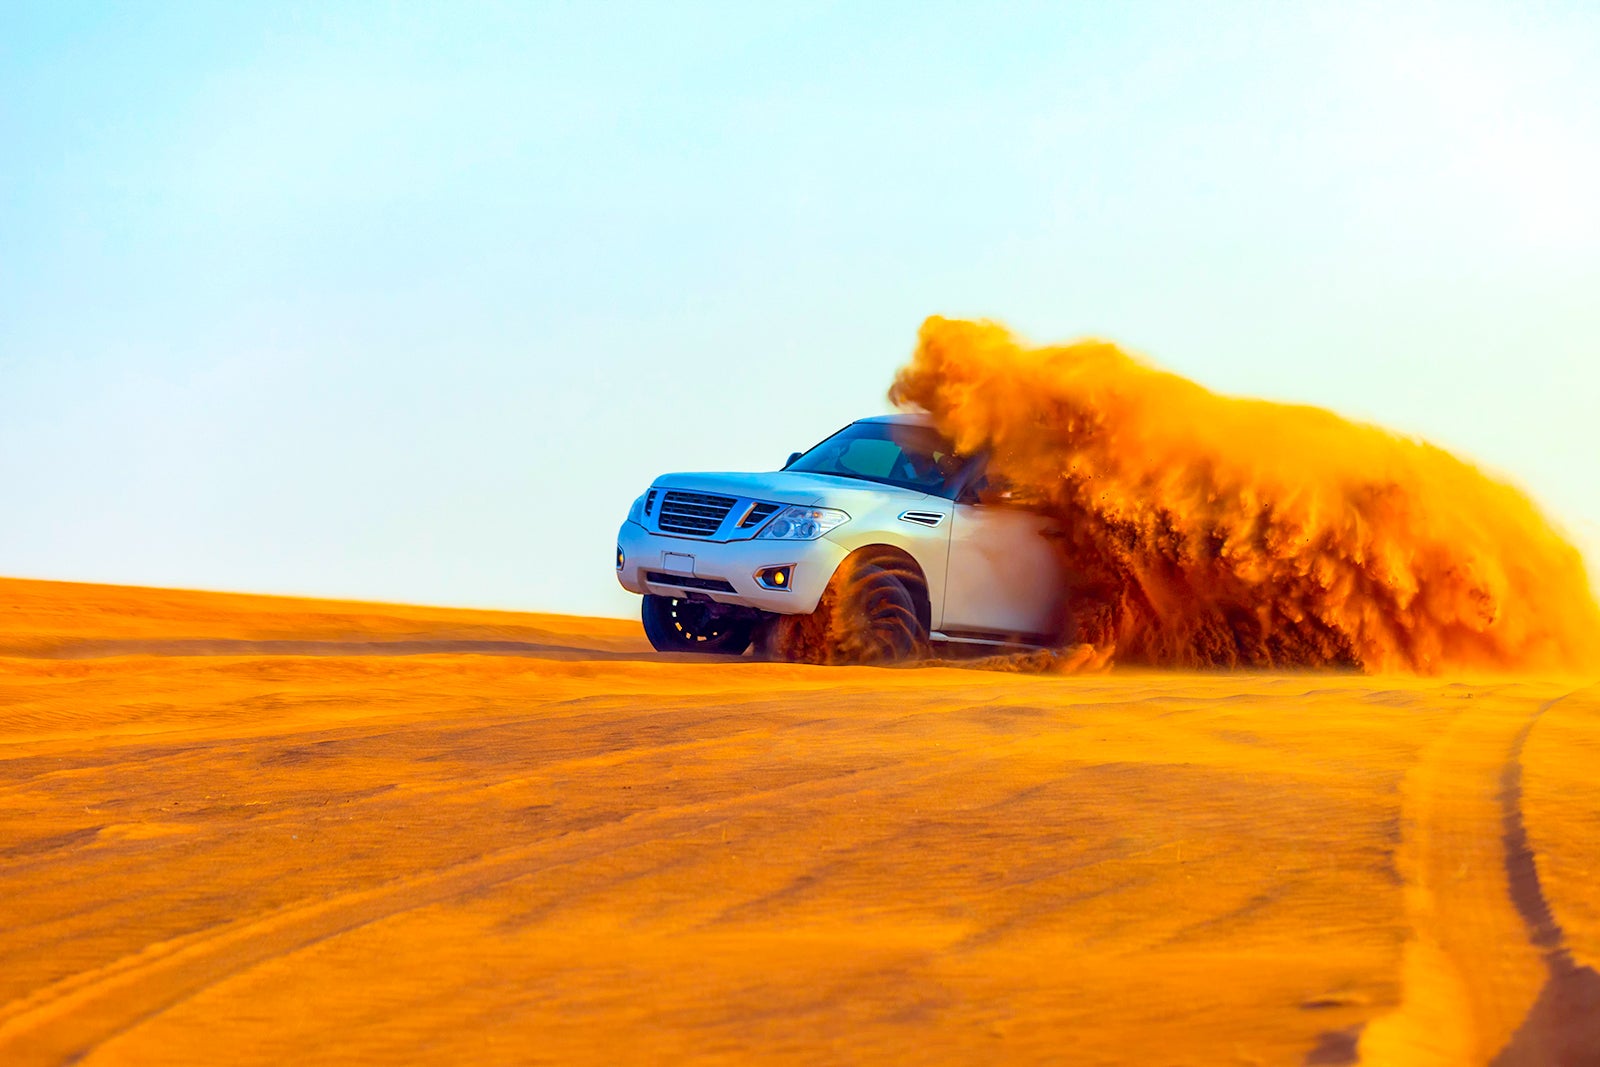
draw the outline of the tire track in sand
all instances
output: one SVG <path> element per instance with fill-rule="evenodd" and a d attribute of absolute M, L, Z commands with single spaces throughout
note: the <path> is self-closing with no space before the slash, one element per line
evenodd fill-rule
<path fill-rule="evenodd" d="M 1577 963 L 1565 944 L 1565 934 L 1544 891 L 1523 814 L 1523 749 L 1535 725 L 1551 704 L 1535 715 L 1518 735 L 1514 759 L 1507 765 L 1502 782 L 1504 837 L 1513 902 L 1524 919 L 1532 943 L 1543 950 L 1548 975 L 1540 995 L 1509 1044 L 1493 1062 L 1494 1067 L 1532 1067 L 1537 1064 L 1558 1067 L 1592 1067 L 1600 1064 L 1600 972 Z"/>
<path fill-rule="evenodd" d="M 1402 953 L 1402 1001 L 1395 1011 L 1373 1022 L 1359 1038 L 1359 1061 L 1366 1067 L 1437 1064 L 1455 1067 L 1573 1067 L 1600 1064 L 1600 1051 L 1580 1034 L 1582 1005 L 1600 976 L 1576 966 L 1562 945 L 1562 934 L 1543 895 L 1521 811 L 1523 746 L 1540 718 L 1579 690 L 1523 712 L 1500 705 L 1463 712 L 1428 750 L 1402 786 L 1405 833 L 1400 857 L 1411 936 Z"/>
<path fill-rule="evenodd" d="M 758 799 L 782 796 L 835 798 L 892 779 L 901 769 L 891 766 L 829 775 L 771 789 L 641 813 L 558 838 L 498 850 L 473 859 L 367 888 L 291 905 L 154 944 L 105 965 L 63 979 L 0 1007 L 0 1064 L 11 1067 L 78 1063 L 109 1039 L 138 1026 L 210 986 L 266 962 L 401 913 L 470 896 L 511 881 L 588 860 L 644 841 L 699 831 L 718 816 Z"/>

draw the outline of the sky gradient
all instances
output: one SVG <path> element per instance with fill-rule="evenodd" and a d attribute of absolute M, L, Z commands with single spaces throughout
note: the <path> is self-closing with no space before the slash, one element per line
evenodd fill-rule
<path fill-rule="evenodd" d="M 1319 404 L 1447 445 L 1527 488 L 1592 554 L 1600 543 L 1600 71 L 1600 10 L 1591 5 L 823 5 L 242 5 L 0 4 L 0 574 L 624 615 L 637 609 L 612 576 L 614 533 L 632 498 L 663 470 L 771 468 L 852 418 L 877 411 L 926 314 L 994 317 L 1039 342 L 1102 335 L 1219 391 Z"/>

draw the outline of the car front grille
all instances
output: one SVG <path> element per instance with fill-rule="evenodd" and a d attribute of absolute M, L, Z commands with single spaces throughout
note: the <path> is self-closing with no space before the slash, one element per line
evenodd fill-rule
<path fill-rule="evenodd" d="M 736 497 L 681 491 L 669 491 L 664 494 L 660 506 L 658 526 L 662 532 L 702 536 L 715 534 L 736 502 Z"/>
<path fill-rule="evenodd" d="M 779 504 L 759 502 L 752 505 L 738 524 L 738 529 L 746 529 L 760 525 L 770 518 L 779 508 Z"/>

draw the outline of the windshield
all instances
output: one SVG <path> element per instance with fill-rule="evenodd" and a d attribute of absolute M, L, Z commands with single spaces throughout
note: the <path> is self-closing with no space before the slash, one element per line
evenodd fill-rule
<path fill-rule="evenodd" d="M 859 422 L 846 427 L 805 453 L 785 469 L 866 480 L 953 498 L 959 476 L 965 465 L 965 457 L 958 457 L 949 443 L 932 427 L 901 423 Z"/>

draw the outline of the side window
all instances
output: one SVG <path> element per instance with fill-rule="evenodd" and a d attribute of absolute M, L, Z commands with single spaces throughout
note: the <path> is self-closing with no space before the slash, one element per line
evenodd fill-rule
<path fill-rule="evenodd" d="M 985 496 L 991 502 L 1002 503 L 1011 501 L 1015 495 L 1015 485 L 1003 475 L 995 471 L 986 471 L 985 478 L 986 483 Z"/>
<path fill-rule="evenodd" d="M 1015 503 L 1015 490 L 1013 484 L 986 463 L 983 468 L 967 485 L 962 494 L 962 503 L 988 505 L 1009 505 Z"/>

